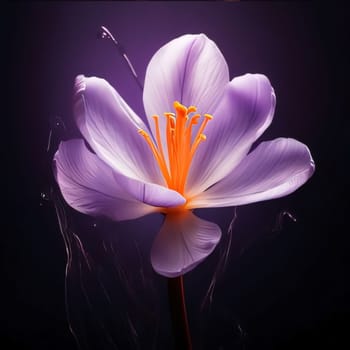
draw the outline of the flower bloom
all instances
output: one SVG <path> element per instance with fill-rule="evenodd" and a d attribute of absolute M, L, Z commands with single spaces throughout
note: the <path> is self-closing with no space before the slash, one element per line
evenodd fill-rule
<path fill-rule="evenodd" d="M 113 220 L 128 220 L 156 212 L 167 214 L 164 222 L 153 244 L 151 252 L 151 262 L 156 272 L 169 277 L 179 276 L 194 268 L 212 252 L 220 239 L 221 233 L 219 226 L 196 216 L 191 210 L 198 208 L 236 206 L 281 197 L 293 192 L 308 180 L 314 172 L 314 163 L 307 146 L 292 138 L 280 138 L 262 143 L 251 151 L 251 146 L 272 122 L 276 100 L 274 91 L 266 76 L 259 74 L 248 74 L 229 80 L 228 67 L 222 54 L 213 41 L 202 34 L 182 36 L 171 41 L 156 52 L 147 67 L 143 99 L 147 120 L 147 124 L 137 115 L 107 81 L 98 78 L 80 76 L 76 77 L 74 111 L 77 124 L 83 136 L 94 153 L 89 150 L 81 138 L 62 142 L 54 158 L 56 178 L 64 198 L 70 206 L 85 214 L 108 217 Z"/>

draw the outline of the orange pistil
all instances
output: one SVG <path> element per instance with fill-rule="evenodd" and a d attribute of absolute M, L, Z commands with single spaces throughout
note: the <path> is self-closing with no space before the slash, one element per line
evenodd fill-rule
<path fill-rule="evenodd" d="M 197 110 L 195 106 L 191 106 L 187 108 L 175 100 L 174 107 L 176 114 L 170 113 L 164 113 L 166 120 L 166 125 L 165 129 L 168 154 L 168 162 L 167 164 L 161 140 L 159 121 L 158 115 L 153 116 L 155 127 L 155 143 L 148 133 L 141 129 L 137 131 L 144 137 L 152 152 L 157 162 L 165 180 L 169 188 L 175 190 L 184 195 L 185 187 L 192 160 L 199 145 L 202 141 L 206 140 L 206 136 L 203 132 L 209 120 L 213 120 L 213 116 L 205 113 L 204 118 L 192 143 L 191 142 L 193 125 L 197 125 L 201 115 L 197 114 L 190 117 L 189 115 Z"/>

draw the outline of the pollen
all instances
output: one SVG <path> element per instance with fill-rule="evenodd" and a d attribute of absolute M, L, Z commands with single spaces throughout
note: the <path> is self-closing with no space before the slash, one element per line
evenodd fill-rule
<path fill-rule="evenodd" d="M 142 137 L 143 136 L 151 151 L 169 188 L 175 190 L 184 195 L 188 175 L 193 158 L 201 142 L 206 141 L 206 136 L 203 132 L 206 127 L 208 122 L 214 118 L 211 114 L 204 114 L 203 119 L 199 114 L 194 114 L 198 109 L 194 106 L 187 107 L 176 101 L 173 103 L 175 113 L 168 112 L 163 114 L 166 120 L 164 131 L 167 149 L 166 154 L 163 148 L 161 136 L 161 132 L 158 115 L 154 115 L 153 119 L 155 127 L 155 140 L 145 131 L 141 129 L 137 130 Z M 202 120 L 194 137 L 193 126 L 199 124 L 201 118 Z"/>

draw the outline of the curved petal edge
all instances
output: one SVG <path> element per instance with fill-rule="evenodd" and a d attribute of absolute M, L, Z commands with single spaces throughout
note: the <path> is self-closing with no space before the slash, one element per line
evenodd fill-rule
<path fill-rule="evenodd" d="M 293 192 L 303 185 L 313 174 L 315 170 L 315 165 L 308 147 L 302 143 L 294 139 L 288 138 L 279 138 L 272 141 L 263 142 L 245 158 L 242 161 L 235 169 L 221 181 L 214 185 L 206 191 L 195 197 L 191 200 L 188 206 L 189 208 L 234 206 L 247 204 L 285 196 Z"/>
<path fill-rule="evenodd" d="M 151 250 L 151 262 L 155 271 L 160 274 L 167 277 L 176 277 L 184 274 L 193 269 L 212 253 L 221 238 L 221 230 L 219 226 L 214 223 L 199 218 L 190 211 L 173 214 L 168 214 L 159 233 L 156 237 Z"/>

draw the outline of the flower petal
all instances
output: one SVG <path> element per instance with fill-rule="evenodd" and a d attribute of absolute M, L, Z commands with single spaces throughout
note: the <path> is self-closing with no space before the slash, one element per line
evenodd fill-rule
<path fill-rule="evenodd" d="M 103 79 L 92 77 L 85 77 L 81 75 L 76 78 L 75 89 L 75 103 L 74 108 L 77 124 L 81 132 L 97 155 L 114 169 L 126 176 L 139 180 L 164 184 L 164 180 L 154 159 L 153 155 L 143 137 L 139 135 L 138 129 L 148 130 L 143 122 L 133 111 L 108 82 Z"/>
<path fill-rule="evenodd" d="M 243 160 L 227 177 L 196 197 L 192 199 L 188 206 L 190 208 L 235 206 L 277 198 L 287 195 L 293 192 L 306 182 L 313 174 L 315 166 L 309 150 L 307 146 L 296 140 L 288 138 L 279 138 L 272 141 L 262 143 Z"/>
<path fill-rule="evenodd" d="M 214 42 L 206 37 L 203 33 L 198 35 L 184 35 L 171 41 L 159 49 L 152 58 L 147 68 L 145 79 L 145 83 L 143 97 L 144 107 L 153 133 L 155 136 L 155 131 L 152 118 L 153 114 L 162 116 L 164 112 L 173 112 L 174 108 L 173 105 L 174 101 L 178 101 L 186 106 L 195 105 L 198 109 L 198 113 L 213 113 L 222 95 L 225 87 L 229 80 L 229 76 L 228 67 L 222 54 Z M 163 131 L 165 127 L 165 118 L 160 118 L 160 127 Z M 162 141 L 164 149 L 167 149 L 165 139 L 165 132 L 162 132 Z"/>
<path fill-rule="evenodd" d="M 201 262 L 212 252 L 219 241 L 221 236 L 221 231 L 218 225 L 204 220 L 196 216 L 191 211 L 187 211 L 176 214 L 168 214 L 160 231 L 153 244 L 151 255 L 151 260 L 154 270 L 160 274 L 167 277 L 174 277 L 182 275 L 196 267 Z"/>
<path fill-rule="evenodd" d="M 189 196 L 194 195 L 203 191 L 226 176 L 242 159 L 248 152 L 252 144 L 266 129 L 271 123 L 275 109 L 276 99 L 273 89 L 267 77 L 260 74 L 247 74 L 242 76 L 235 78 L 227 85 L 223 98 L 220 103 L 214 114 L 214 119 L 208 123 L 205 132 L 207 137 L 205 142 L 200 145 L 194 157 L 188 179 L 187 185 Z"/>
<path fill-rule="evenodd" d="M 102 216 L 106 216 L 114 220 L 123 220 L 136 218 L 160 210 L 155 207 L 169 207 L 181 205 L 185 202 L 183 197 L 176 192 L 161 186 L 142 182 L 129 178 L 115 171 L 86 148 L 84 141 L 80 139 L 76 139 L 61 143 L 54 159 L 56 178 L 64 198 L 70 206 L 79 211 L 91 215 Z"/>

